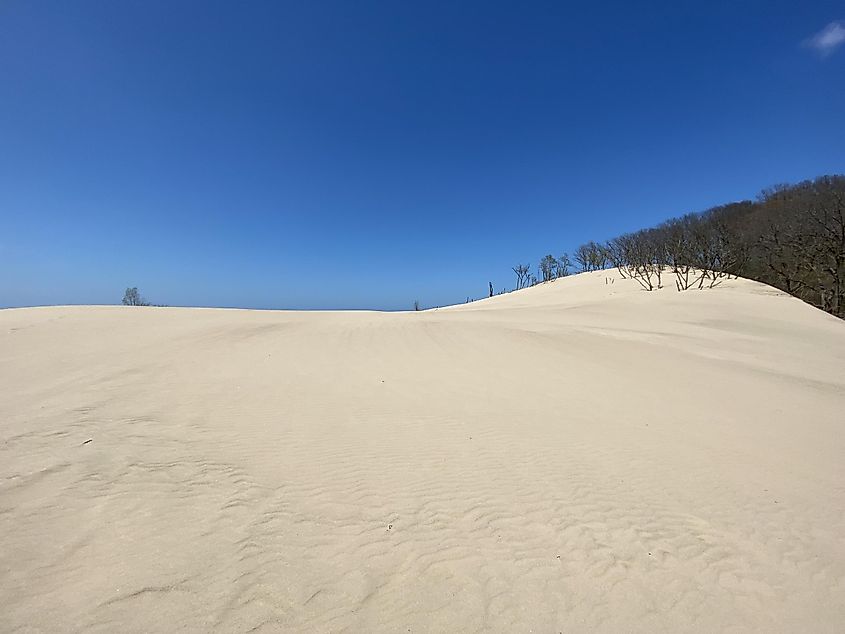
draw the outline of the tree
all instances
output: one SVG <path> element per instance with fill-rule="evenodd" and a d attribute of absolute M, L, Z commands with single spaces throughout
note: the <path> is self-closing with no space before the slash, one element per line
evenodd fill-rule
<path fill-rule="evenodd" d="M 538 266 L 542 281 L 545 282 L 555 279 L 557 272 L 557 260 L 551 255 L 546 255 L 541 260 Z"/>
<path fill-rule="evenodd" d="M 804 213 L 809 221 L 805 227 L 805 239 L 797 244 L 799 253 L 806 264 L 810 287 L 818 294 L 818 301 L 821 308 L 837 316 L 845 316 L 845 178 L 825 177 L 814 182 L 804 205 Z"/>
<path fill-rule="evenodd" d="M 557 273 L 558 277 L 563 277 L 568 276 L 572 267 L 571 261 L 569 256 L 567 253 L 563 253 L 561 257 L 557 261 Z"/>
<path fill-rule="evenodd" d="M 122 300 L 123 305 L 132 306 L 149 306 L 149 303 L 143 298 L 141 296 L 137 287 L 126 288 L 124 296 Z"/>
<path fill-rule="evenodd" d="M 602 244 L 588 242 L 575 250 L 574 259 L 582 272 L 616 267 L 623 278 L 635 279 L 646 291 L 661 288 L 663 272 L 675 274 L 675 286 L 680 291 L 715 287 L 731 276 L 742 276 L 774 286 L 836 316 L 845 318 L 845 175 L 833 175 L 791 185 L 779 185 L 765 190 L 753 201 L 741 201 L 673 218 L 657 226 L 618 236 Z M 540 261 L 537 271 L 543 282 L 565 275 L 569 267 L 568 258 L 555 259 L 549 254 Z M 536 284 L 538 280 L 521 265 L 513 269 L 517 276 L 517 288 Z"/>
<path fill-rule="evenodd" d="M 574 256 L 576 261 L 580 267 L 581 272 L 601 270 L 607 267 L 608 261 L 606 251 L 599 245 L 592 241 L 582 245 L 577 248 Z"/>
<path fill-rule="evenodd" d="M 511 268 L 516 275 L 517 279 L 516 289 L 518 290 L 526 287 L 529 285 L 530 277 L 530 265 L 521 264 Z"/>

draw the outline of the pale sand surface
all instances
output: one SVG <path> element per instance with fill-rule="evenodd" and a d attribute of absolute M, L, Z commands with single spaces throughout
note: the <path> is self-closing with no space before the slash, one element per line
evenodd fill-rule
<path fill-rule="evenodd" d="M 764 285 L 734 279 L 713 290 L 647 293 L 615 274 L 599 271 L 468 305 L 419 313 L 293 312 L 166 308 L 62 307 L 0 310 L 0 631 L 25 631 L 606 632 L 841 632 L 845 626 L 845 324 Z"/>

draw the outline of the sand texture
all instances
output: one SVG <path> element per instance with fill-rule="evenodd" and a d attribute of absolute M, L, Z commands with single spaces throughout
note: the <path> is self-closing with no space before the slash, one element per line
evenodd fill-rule
<path fill-rule="evenodd" d="M 342 632 L 841 632 L 845 626 L 845 323 L 761 284 L 733 279 L 712 290 L 646 292 L 615 273 L 598 271 L 471 304 L 417 313 L 259 311 L 179 308 L 55 307 L 0 310 L 0 631 L 6 632 Z"/>

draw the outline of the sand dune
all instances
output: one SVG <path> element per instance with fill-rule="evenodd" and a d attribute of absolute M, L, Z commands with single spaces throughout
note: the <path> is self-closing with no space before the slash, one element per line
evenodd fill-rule
<path fill-rule="evenodd" d="M 837 632 L 845 623 L 845 324 L 769 287 L 739 279 L 705 291 L 647 293 L 612 272 L 581 275 L 472 304 L 417 313 L 260 311 L 172 308 L 62 307 L 0 310 L 0 631 L 22 631 L 612 632 Z"/>

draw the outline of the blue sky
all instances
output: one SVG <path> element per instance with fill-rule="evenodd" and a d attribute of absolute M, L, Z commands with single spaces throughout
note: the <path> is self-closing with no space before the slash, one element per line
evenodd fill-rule
<path fill-rule="evenodd" d="M 845 171 L 845 6 L 840 2 L 603 2 L 263 2 L 45 1 L 5 0 L 0 12 L 0 306 L 119 302 L 125 286 L 138 286 L 151 301 L 167 304 L 272 308 L 410 308 L 416 298 L 426 307 L 484 295 L 488 285 L 513 287 L 511 266 L 651 224 L 670 216 L 752 196 L 765 186 Z"/>

